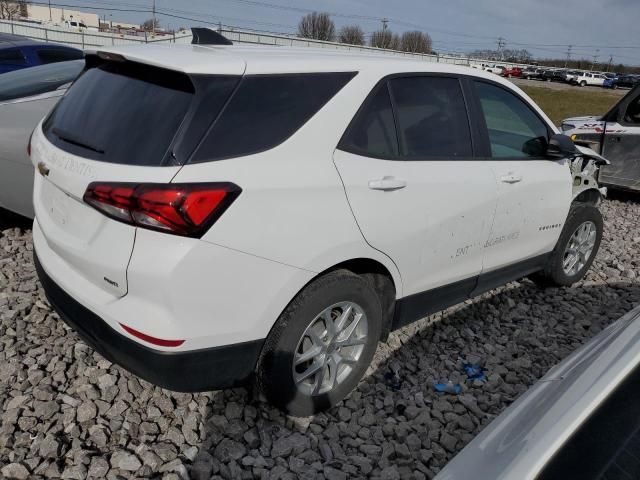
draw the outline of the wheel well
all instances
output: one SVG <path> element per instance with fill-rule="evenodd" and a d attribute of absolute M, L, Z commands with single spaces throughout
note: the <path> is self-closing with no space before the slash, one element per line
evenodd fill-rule
<path fill-rule="evenodd" d="M 381 340 L 385 341 L 390 333 L 395 309 L 396 287 L 392 276 L 388 269 L 381 263 L 375 260 L 366 258 L 358 258 L 349 260 L 336 265 L 324 271 L 320 275 L 333 271 L 342 269 L 350 271 L 367 279 L 372 285 L 379 297 L 382 305 L 383 315 L 383 323 L 381 331 Z"/>
<path fill-rule="evenodd" d="M 591 188 L 584 191 L 577 195 L 573 201 L 575 203 L 583 203 L 590 204 L 594 206 L 598 206 L 601 202 L 602 198 L 602 195 L 600 191 L 596 189 Z"/>

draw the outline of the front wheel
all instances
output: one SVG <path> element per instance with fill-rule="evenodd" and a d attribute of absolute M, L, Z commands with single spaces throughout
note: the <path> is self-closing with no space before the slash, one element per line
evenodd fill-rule
<path fill-rule="evenodd" d="M 382 310 L 381 303 L 371 283 L 362 277 L 345 270 L 338 270 L 317 278 L 299 293 L 280 316 L 266 340 L 258 365 L 256 380 L 258 389 L 266 396 L 267 400 L 287 413 L 297 416 L 308 416 L 335 405 L 352 391 L 364 374 L 374 355 L 382 329 Z"/>
<path fill-rule="evenodd" d="M 602 215 L 596 206 L 585 204 L 575 204 L 571 209 L 561 234 L 545 269 L 534 276 L 534 280 L 544 285 L 569 286 L 583 278 L 591 265 L 599 249 L 603 233 L 603 222 Z"/>
<path fill-rule="evenodd" d="M 579 85 L 582 87 L 585 87 L 587 85 L 586 81 L 581 81 Z"/>

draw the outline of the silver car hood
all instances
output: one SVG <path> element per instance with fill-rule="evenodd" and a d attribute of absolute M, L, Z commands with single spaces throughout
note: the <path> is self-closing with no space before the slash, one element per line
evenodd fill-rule
<path fill-rule="evenodd" d="M 437 475 L 436 480 L 472 479 L 479 480 L 515 479 L 520 480 L 534 479 L 552 456 L 589 415 L 640 362 L 640 306 L 606 329 L 555 367 L 491 423 L 471 442 Z"/>

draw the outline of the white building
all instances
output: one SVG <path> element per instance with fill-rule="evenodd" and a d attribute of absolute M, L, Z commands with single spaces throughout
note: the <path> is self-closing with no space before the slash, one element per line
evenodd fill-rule
<path fill-rule="evenodd" d="M 98 30 L 99 26 L 99 18 L 98 14 L 63 8 L 51 7 L 44 5 L 37 5 L 27 4 L 27 19 L 33 21 L 45 24 L 50 24 L 64 26 L 69 26 L 73 25 L 79 27 L 82 23 L 86 28 Z"/>

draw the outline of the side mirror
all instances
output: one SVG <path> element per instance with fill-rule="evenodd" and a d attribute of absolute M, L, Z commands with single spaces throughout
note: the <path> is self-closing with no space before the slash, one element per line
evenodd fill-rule
<path fill-rule="evenodd" d="M 553 134 L 550 139 L 547 148 L 547 156 L 554 158 L 565 158 L 576 154 L 578 151 L 573 141 L 568 136 L 561 134 Z"/>

